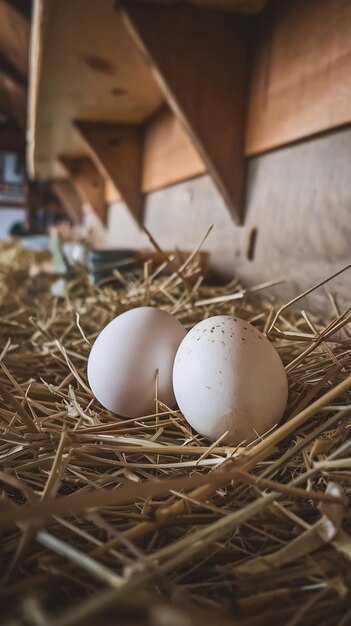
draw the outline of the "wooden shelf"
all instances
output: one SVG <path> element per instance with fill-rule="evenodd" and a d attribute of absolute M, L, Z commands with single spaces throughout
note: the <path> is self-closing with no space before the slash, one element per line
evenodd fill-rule
<path fill-rule="evenodd" d="M 92 156 L 99 170 L 112 181 L 138 222 L 142 213 L 142 193 L 209 171 L 234 218 L 240 220 L 244 174 L 243 142 L 246 52 L 245 29 L 237 10 L 252 13 L 261 10 L 268 0 L 196 0 L 179 5 L 171 0 L 157 4 L 123 2 L 123 18 L 112 2 L 97 0 L 38 0 L 35 5 L 30 61 L 29 128 L 28 161 L 30 176 L 46 180 L 61 179 L 65 174 L 62 157 L 68 162 Z M 102 139 L 91 135 L 92 128 L 117 128 L 142 127 L 143 142 L 129 162 L 129 173 L 113 166 L 113 158 L 122 150 L 102 150 Z M 158 155 L 168 151 L 170 160 L 168 169 Z M 167 101 L 175 115 L 168 112 L 156 114 Z M 124 184 L 129 174 L 132 182 L 128 190 Z M 166 141 L 170 130 L 170 147 L 163 147 Z M 173 45 L 176 50 L 173 62 Z"/>
<path fill-rule="evenodd" d="M 206 165 L 177 118 L 166 105 L 150 119 L 145 127 L 144 134 L 144 149 L 142 171 L 142 191 L 146 193 L 178 183 L 184 180 L 202 175 L 207 171 Z"/>
<path fill-rule="evenodd" d="M 294 0 L 289 2 L 272 2 L 259 20 L 254 45 L 246 136 L 245 154 L 250 156 L 291 143 L 351 122 L 350 75 L 351 40 L 351 2 L 346 0 Z"/>
<path fill-rule="evenodd" d="M 137 223 L 142 224 L 143 198 L 141 190 L 142 156 L 142 132 L 140 126 L 132 125 L 76 121 L 75 125 L 85 140 L 95 159 L 97 165 L 112 181 Z"/>
<path fill-rule="evenodd" d="M 169 3 L 163 4 L 124 0 L 120 3 L 126 25 L 141 53 L 151 67 L 165 98 L 192 140 L 234 219 L 240 223 L 242 217 L 245 168 L 243 148 L 248 60 L 248 23 L 243 17 L 233 13 Z"/>
<path fill-rule="evenodd" d="M 61 178 L 65 173 L 59 160 L 61 154 L 71 157 L 88 155 L 89 151 L 84 140 L 74 125 L 74 120 L 111 123 L 141 124 L 161 106 L 163 97 L 150 72 L 141 58 L 118 13 L 114 10 L 113 2 L 95 0 L 38 0 L 33 17 L 33 35 L 31 45 L 31 60 L 28 162 L 31 176 L 44 179 Z"/>

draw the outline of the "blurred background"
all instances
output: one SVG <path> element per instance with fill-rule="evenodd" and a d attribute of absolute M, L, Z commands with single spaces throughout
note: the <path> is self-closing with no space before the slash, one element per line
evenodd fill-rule
<path fill-rule="evenodd" d="M 101 263 L 109 272 L 122 259 L 145 258 L 152 247 L 144 226 L 167 252 L 188 252 L 197 246 L 211 224 L 215 225 L 203 248 L 211 275 L 222 281 L 237 276 L 248 285 L 280 278 L 286 282 L 276 290 L 280 297 L 288 297 L 346 265 L 350 259 L 351 157 L 351 3 L 347 0 L 191 0 L 187 2 L 111 0 L 0 0 L 0 240 L 17 240 L 26 248 L 45 249 L 55 236 L 68 262 L 90 263 L 97 282 L 101 277 Z M 333 284 L 341 300 L 347 300 L 351 282 L 345 275 Z"/>

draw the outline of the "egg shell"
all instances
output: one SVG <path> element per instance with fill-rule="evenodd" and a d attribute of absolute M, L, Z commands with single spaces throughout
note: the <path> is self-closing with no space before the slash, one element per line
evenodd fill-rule
<path fill-rule="evenodd" d="M 180 345 L 176 355 L 173 372 L 173 386 L 178 405 L 187 421 L 197 432 L 213 441 L 220 437 L 225 431 L 229 431 L 223 442 L 235 445 L 248 443 L 274 426 L 281 418 L 286 406 L 288 395 L 287 377 L 281 360 L 273 345 L 251 324 L 243 320 L 229 316 L 215 316 L 198 323 L 187 335 Z"/>
<path fill-rule="evenodd" d="M 95 396 L 103 406 L 113 412 L 125 417 L 138 417 L 155 412 L 156 374 L 158 369 L 158 398 L 169 406 L 174 406 L 175 400 L 172 384 L 172 372 L 175 355 L 180 343 L 186 334 L 184 327 L 176 318 L 164 311 L 154 307 L 140 307 L 125 312 L 110 322 L 98 336 L 90 352 L 87 371 L 89 384 Z"/>

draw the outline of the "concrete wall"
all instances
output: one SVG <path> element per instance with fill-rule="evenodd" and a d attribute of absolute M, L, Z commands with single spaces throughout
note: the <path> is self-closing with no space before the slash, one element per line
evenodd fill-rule
<path fill-rule="evenodd" d="M 211 262 L 214 268 L 223 275 L 230 277 L 234 272 L 237 249 L 233 242 L 238 241 L 238 233 L 240 229 L 236 228 L 220 196 L 208 176 L 204 176 L 149 194 L 146 202 L 145 217 L 145 225 L 156 239 L 163 249 L 172 250 L 177 247 L 183 250 L 194 250 L 198 245 L 209 228 L 213 223 L 214 227 L 203 248 L 211 253 Z M 131 217 L 124 204 L 118 202 L 110 207 L 108 225 L 107 245 L 135 248 L 146 248 L 150 246 L 147 236 L 140 229 Z"/>

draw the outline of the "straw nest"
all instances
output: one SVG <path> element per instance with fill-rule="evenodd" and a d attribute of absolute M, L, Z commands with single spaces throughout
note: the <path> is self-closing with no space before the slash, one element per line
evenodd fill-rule
<path fill-rule="evenodd" d="M 35 268 L 40 264 L 48 260 L 50 257 L 49 253 L 44 251 L 37 251 L 24 249 L 19 242 L 7 241 L 0 241 L 0 305 L 2 306 L 6 301 L 13 289 L 17 292 L 22 292 L 26 285 L 29 275 L 29 268 Z"/>
<path fill-rule="evenodd" d="M 250 291 L 233 282 L 225 287 L 211 287 L 202 280 L 195 254 L 180 268 L 167 261 L 154 271 L 147 262 L 141 275 L 126 276 L 116 271 L 113 286 L 93 287 L 82 270 L 71 278 L 67 297 L 57 300 L 47 294 L 18 300 L 14 287 L 1 310 L 0 365 L 1 465 L 2 597 L 1 622 L 9 626 L 50 626 L 97 625 L 197 626 L 205 624 L 255 626 L 270 624 L 351 624 L 351 524 L 348 503 L 350 485 L 351 365 L 350 311 L 340 313 L 335 299 L 329 294 L 331 313 L 329 319 L 277 305 L 269 295 L 269 284 Z M 289 374 L 290 400 L 282 424 L 246 448 L 210 444 L 191 430 L 179 412 L 156 402 L 155 414 L 136 419 L 121 419 L 104 410 L 93 397 L 87 384 L 86 364 L 91 344 L 103 326 L 122 311 L 144 304 L 156 305 L 176 315 L 188 328 L 208 315 L 234 314 L 245 319 L 267 334 L 278 350 Z"/>

